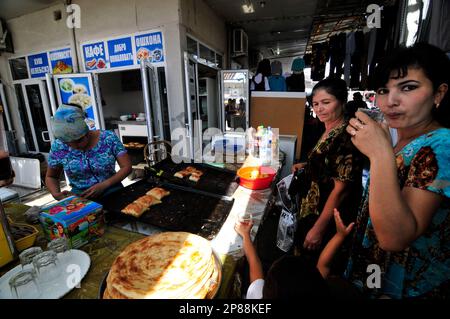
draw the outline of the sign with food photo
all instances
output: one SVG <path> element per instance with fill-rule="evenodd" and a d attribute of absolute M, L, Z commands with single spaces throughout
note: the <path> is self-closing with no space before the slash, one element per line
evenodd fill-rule
<path fill-rule="evenodd" d="M 162 38 L 162 32 L 155 32 L 151 33 L 137 35 L 135 36 L 136 56 L 136 60 L 139 65 L 141 58 L 147 59 L 153 63 L 164 62 L 164 54 Z"/>
<path fill-rule="evenodd" d="M 65 48 L 63 49 L 51 51 L 50 50 L 49 55 L 51 66 L 51 70 L 53 74 L 60 74 L 73 73 L 73 62 L 70 48 Z"/>
<path fill-rule="evenodd" d="M 86 121 L 90 129 L 95 129 L 95 116 L 93 106 L 93 91 L 90 85 L 88 76 L 78 77 L 64 77 L 58 79 L 58 84 L 62 103 L 70 103 L 78 105 L 83 108 L 86 114 Z"/>
<path fill-rule="evenodd" d="M 86 71 L 91 71 L 95 70 L 104 69 L 108 67 L 106 57 L 105 47 L 105 43 L 103 42 L 99 42 L 82 45 L 83 51 L 84 64 Z"/>

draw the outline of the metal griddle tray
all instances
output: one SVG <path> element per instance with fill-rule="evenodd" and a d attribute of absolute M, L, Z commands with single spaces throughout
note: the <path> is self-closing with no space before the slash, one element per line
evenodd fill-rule
<path fill-rule="evenodd" d="M 231 197 L 239 186 L 236 175 L 236 172 L 229 170 L 212 166 L 210 165 L 198 163 L 181 163 L 177 164 L 169 159 L 166 159 L 147 169 L 148 175 L 157 176 L 172 184 L 189 187 L 198 190 L 220 195 Z M 175 173 L 186 168 L 187 166 L 191 166 L 202 171 L 204 173 L 198 182 L 190 181 L 188 176 L 182 179 L 174 176 Z"/>
<path fill-rule="evenodd" d="M 216 195 L 186 187 L 181 186 L 168 183 L 154 177 L 137 182 L 107 196 L 101 202 L 104 208 L 107 212 L 107 218 L 108 222 L 127 219 L 126 220 L 137 221 L 155 226 L 168 231 L 184 231 L 193 233 L 201 236 L 209 240 L 213 239 L 220 230 L 226 219 L 233 205 L 234 199 L 224 196 Z M 161 204 L 152 206 L 138 218 L 121 213 L 121 210 L 127 205 L 143 195 L 152 188 L 158 186 L 170 191 L 170 195 L 163 198 Z"/>

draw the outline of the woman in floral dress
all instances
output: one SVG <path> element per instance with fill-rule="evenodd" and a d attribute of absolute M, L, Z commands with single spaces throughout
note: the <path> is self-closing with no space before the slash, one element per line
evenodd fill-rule
<path fill-rule="evenodd" d="M 439 49 L 428 44 L 417 44 L 412 47 L 399 50 L 382 64 L 377 70 L 377 102 L 388 123 L 380 125 L 361 112 L 356 112 L 356 118 L 351 119 L 347 128 L 354 145 L 370 159 L 370 175 L 362 206 L 358 214 L 350 259 L 345 275 L 349 281 L 373 298 L 386 297 L 399 299 L 404 298 L 449 297 L 450 261 L 450 160 L 450 121 L 448 97 L 450 66 L 449 58 Z M 389 136 L 387 126 L 397 129 L 398 141 L 393 150 Z"/>
<path fill-rule="evenodd" d="M 344 106 L 347 100 L 348 91 L 345 80 L 335 79 L 325 79 L 316 84 L 312 92 L 312 103 L 313 109 L 318 118 L 325 126 L 325 131 L 316 145 L 308 155 L 307 162 L 294 165 L 294 169 L 304 168 L 305 172 L 300 181 L 300 197 L 298 217 L 298 226 L 295 238 L 296 245 L 295 250 L 296 254 L 309 254 L 315 262 L 321 251 L 331 237 L 335 234 L 336 230 L 333 218 L 333 209 L 337 207 L 342 214 L 342 218 L 346 225 L 355 220 L 361 194 L 361 178 L 363 162 L 363 156 L 354 146 L 351 141 L 351 137 L 346 133 L 345 129 L 348 124 L 344 118 Z"/>

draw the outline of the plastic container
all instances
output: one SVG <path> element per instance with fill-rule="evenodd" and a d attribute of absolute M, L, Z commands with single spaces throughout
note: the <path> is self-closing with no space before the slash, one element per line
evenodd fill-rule
<path fill-rule="evenodd" d="M 233 153 L 241 152 L 244 147 L 244 145 L 238 144 L 233 141 L 230 139 L 223 139 L 216 141 L 214 144 L 214 151 L 218 153 L 222 152 Z"/>
<path fill-rule="evenodd" d="M 250 167 L 244 167 L 238 170 L 237 175 L 239 176 L 239 180 L 240 185 L 244 187 L 249 189 L 256 190 L 264 189 L 268 188 L 276 175 L 276 171 L 270 167 L 263 166 L 259 167 L 252 166 Z"/>

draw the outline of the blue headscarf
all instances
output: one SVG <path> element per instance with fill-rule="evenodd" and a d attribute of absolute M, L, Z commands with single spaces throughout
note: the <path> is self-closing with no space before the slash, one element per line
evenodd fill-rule
<path fill-rule="evenodd" d="M 54 115 L 51 119 L 51 123 L 54 137 L 64 142 L 71 142 L 76 140 L 82 137 L 88 133 L 89 129 L 85 121 L 85 116 L 84 112 L 81 108 L 70 105 L 62 104 L 57 110 Z"/>

